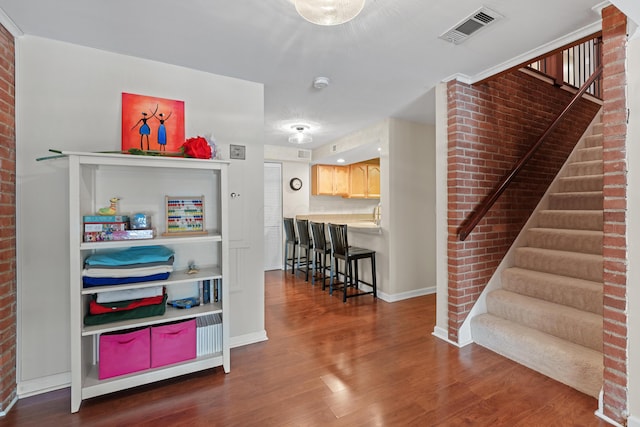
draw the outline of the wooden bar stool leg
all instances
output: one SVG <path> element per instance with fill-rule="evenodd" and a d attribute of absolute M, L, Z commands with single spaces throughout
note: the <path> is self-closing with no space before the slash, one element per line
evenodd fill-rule
<path fill-rule="evenodd" d="M 329 294 L 332 295 L 334 282 L 334 265 L 336 262 L 334 257 L 331 257 L 330 260 L 331 266 L 331 270 L 329 284 Z"/>
<path fill-rule="evenodd" d="M 326 290 L 326 267 L 327 253 L 319 255 L 321 256 L 321 264 L 322 284 L 322 290 Z M 331 271 L 330 269 L 330 273 L 331 275 Z"/>
<path fill-rule="evenodd" d="M 372 277 L 373 296 L 375 300 L 377 297 L 377 292 L 376 271 L 375 258 L 375 254 L 374 252 L 371 256 Z"/>

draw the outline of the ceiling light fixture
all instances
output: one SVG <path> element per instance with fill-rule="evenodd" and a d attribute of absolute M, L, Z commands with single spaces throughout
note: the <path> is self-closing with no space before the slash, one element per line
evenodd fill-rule
<path fill-rule="evenodd" d="M 313 82 L 313 87 L 320 90 L 325 88 L 329 86 L 330 80 L 328 77 L 316 77 Z"/>
<path fill-rule="evenodd" d="M 310 128 L 306 125 L 297 124 L 290 127 L 295 130 L 295 133 L 289 136 L 288 141 L 290 143 L 300 144 L 304 144 L 312 142 L 312 138 L 309 134 L 303 133 Z"/>
<path fill-rule="evenodd" d="M 339 25 L 347 22 L 353 19 L 360 13 L 364 6 L 365 0 L 295 0 L 294 3 L 297 11 L 303 18 L 312 23 L 319 25 L 328 26 Z"/>

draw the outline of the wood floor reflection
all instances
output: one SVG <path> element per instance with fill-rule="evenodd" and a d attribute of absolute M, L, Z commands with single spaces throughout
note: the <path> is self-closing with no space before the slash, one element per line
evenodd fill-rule
<path fill-rule="evenodd" d="M 351 299 L 344 305 L 339 295 L 330 296 L 317 285 L 313 287 L 299 275 L 274 271 L 265 274 L 265 312 L 268 341 L 231 350 L 231 372 L 225 375 L 220 368 L 84 401 L 79 413 L 70 415 L 70 393 L 66 389 L 20 400 L 4 419 L 0 419 L 1 426 L 347 426 L 606 426 L 593 415 L 597 407 L 596 400 L 473 344 L 459 349 L 432 336 L 435 319 L 435 295 L 424 296 L 390 304 L 367 296 Z"/>

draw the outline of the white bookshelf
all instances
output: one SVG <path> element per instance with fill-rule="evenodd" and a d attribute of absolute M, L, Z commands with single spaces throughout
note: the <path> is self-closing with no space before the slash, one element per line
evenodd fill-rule
<path fill-rule="evenodd" d="M 228 270 L 227 162 L 209 160 L 93 153 L 64 152 L 69 162 L 69 225 L 71 328 L 71 412 L 77 412 L 85 399 L 206 369 L 222 366 L 226 373 L 230 370 L 228 297 L 227 274 Z M 217 313 L 222 315 L 222 351 L 190 360 L 101 380 L 98 377 L 98 343 L 101 334 L 191 319 Z M 199 282 L 219 279 L 222 284 L 217 301 L 187 309 L 168 307 L 163 315 L 88 326 L 83 321 L 93 294 L 118 290 L 164 286 L 168 293 L 174 288 L 189 286 L 197 288 Z M 157 245 L 168 247 L 174 251 L 174 271 L 167 280 L 118 285 L 83 287 L 82 272 L 85 258 L 91 254 L 139 246 L 153 246 Z M 118 215 L 131 215 L 138 212 L 150 213 L 157 237 L 153 239 L 98 242 L 83 242 L 82 215 L 93 215 L 99 208 L 107 205 L 111 197 L 119 197 Z M 207 234 L 165 236 L 165 199 L 166 195 L 173 196 L 204 195 Z M 189 274 L 187 266 L 194 262 L 198 268 L 198 273 Z"/>

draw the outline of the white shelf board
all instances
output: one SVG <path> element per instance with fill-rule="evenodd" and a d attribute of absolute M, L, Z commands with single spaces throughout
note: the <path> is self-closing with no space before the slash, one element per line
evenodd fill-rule
<path fill-rule="evenodd" d="M 197 371 L 208 369 L 223 365 L 223 358 L 221 353 L 216 353 L 209 355 L 201 356 L 197 358 L 169 365 L 102 380 L 98 379 L 98 365 L 93 365 L 88 375 L 84 379 L 82 389 L 82 399 L 94 397 L 104 394 L 163 380 L 170 378 L 187 374 Z"/>
<path fill-rule="evenodd" d="M 171 273 L 168 279 L 164 280 L 124 284 L 120 285 L 98 286 L 87 287 L 82 289 L 81 293 L 84 295 L 107 292 L 131 289 L 137 289 L 161 286 L 168 286 L 183 283 L 188 283 L 205 280 L 210 280 L 217 279 L 222 277 L 222 273 L 220 267 L 203 267 L 205 268 L 200 268 L 198 272 L 193 274 L 187 274 L 187 270 L 175 271 Z"/>
<path fill-rule="evenodd" d="M 221 303 L 208 303 L 187 309 L 183 309 L 167 306 L 164 315 L 156 316 L 112 322 L 100 325 L 83 326 L 82 331 L 82 336 L 88 336 L 97 335 L 103 333 L 117 331 L 125 329 L 142 327 L 203 316 L 218 313 L 222 313 L 222 308 Z"/>
<path fill-rule="evenodd" d="M 193 243 L 214 242 L 218 242 L 222 241 L 222 235 L 218 233 L 209 231 L 209 233 L 198 236 L 178 236 L 166 236 L 160 235 L 152 239 L 119 240 L 119 241 L 85 242 L 80 244 L 80 250 L 106 249 L 125 248 L 136 246 L 153 246 L 160 245 L 183 244 Z"/>
<path fill-rule="evenodd" d="M 100 166 L 110 165 L 117 166 L 134 166 L 153 167 L 170 168 L 209 169 L 213 170 L 218 169 L 221 165 L 230 164 L 229 161 L 164 156 L 140 155 L 136 155 L 121 153 L 100 153 L 65 151 L 60 153 L 67 156 L 78 156 L 80 164 L 86 165 L 93 164 Z"/>

